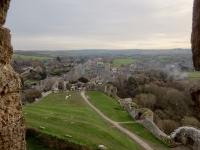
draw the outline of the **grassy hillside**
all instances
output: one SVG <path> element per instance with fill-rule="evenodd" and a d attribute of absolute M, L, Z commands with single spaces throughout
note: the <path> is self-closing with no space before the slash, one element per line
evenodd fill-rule
<path fill-rule="evenodd" d="M 132 149 L 137 150 L 143 149 L 142 148 L 114 128 L 108 123 L 104 121 L 101 117 L 86 104 L 78 92 L 65 92 L 65 93 L 51 94 L 45 98 L 37 104 L 33 105 L 27 105 L 23 106 L 23 113 L 26 119 L 26 125 L 34 127 L 38 129 L 43 133 L 74 143 L 88 147 L 97 148 L 98 145 L 103 144 L 111 150 L 115 150 L 117 149 L 124 150 L 128 150 Z M 65 97 L 66 95 L 72 95 L 66 101 Z M 39 129 L 40 125 L 46 128 L 44 129 Z M 65 136 L 66 134 L 71 135 L 71 138 Z"/>
<path fill-rule="evenodd" d="M 91 91 L 93 92 L 88 92 L 85 94 L 89 97 L 88 100 L 103 113 L 108 117 L 115 121 L 120 122 L 122 126 L 133 133 L 137 134 L 138 136 L 147 141 L 151 144 L 155 146 L 155 147 L 166 148 L 166 146 L 151 133 L 145 128 L 141 125 L 135 122 L 131 123 L 124 123 L 122 122 L 132 121 L 134 121 L 133 120 L 126 111 L 123 110 L 119 105 L 117 101 L 107 96 L 101 92 L 97 92 Z"/>
<path fill-rule="evenodd" d="M 13 58 L 21 57 L 23 59 L 27 59 L 40 60 L 49 60 L 53 58 L 48 57 L 33 56 L 27 55 L 13 54 Z"/>
<path fill-rule="evenodd" d="M 113 66 L 120 67 L 122 64 L 126 66 L 136 61 L 133 59 L 114 59 L 112 63 Z"/>
<path fill-rule="evenodd" d="M 86 92 L 86 95 L 90 97 L 89 98 L 88 100 L 103 113 L 108 117 L 114 121 L 120 122 L 133 121 L 133 119 L 129 116 L 128 112 L 121 108 L 117 101 L 107 96 L 103 93 L 101 92 L 93 91 L 91 92 Z"/>

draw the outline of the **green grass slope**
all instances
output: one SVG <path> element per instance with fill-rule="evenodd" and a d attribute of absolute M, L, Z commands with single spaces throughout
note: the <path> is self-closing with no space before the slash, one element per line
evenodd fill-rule
<path fill-rule="evenodd" d="M 111 150 L 138 150 L 142 149 L 140 146 L 132 141 L 124 135 L 122 134 L 105 121 L 93 110 L 86 104 L 78 92 L 65 92 L 64 93 L 52 94 L 46 97 L 41 101 L 37 104 L 33 105 L 27 105 L 23 106 L 23 112 L 25 116 L 26 120 L 26 125 L 34 127 L 38 129 L 43 133 L 77 144 L 84 146 L 89 147 L 96 149 L 98 145 L 103 144 Z M 65 97 L 66 95 L 72 95 L 66 101 Z M 39 129 L 40 125 L 46 128 L 44 129 Z M 71 138 L 65 136 L 66 134 L 71 135 Z"/>
<path fill-rule="evenodd" d="M 133 120 L 126 111 L 121 108 L 117 101 L 105 95 L 104 93 L 95 91 L 90 91 L 92 92 L 86 92 L 86 95 L 89 97 L 88 100 L 105 115 L 115 121 L 120 122 L 126 122 L 133 121 Z M 121 123 L 121 127 L 122 126 L 133 133 L 134 133 L 143 139 L 156 147 L 164 148 L 168 148 L 159 140 L 151 133 L 145 128 L 141 125 L 135 122 L 136 123 Z"/>
<path fill-rule="evenodd" d="M 86 92 L 86 95 L 89 97 L 88 100 L 103 113 L 108 117 L 114 121 L 120 122 L 133 121 L 133 119 L 129 116 L 128 112 L 121 108 L 117 101 L 112 98 L 109 97 L 104 94 L 104 93 L 96 91 L 91 91 L 93 92 Z"/>

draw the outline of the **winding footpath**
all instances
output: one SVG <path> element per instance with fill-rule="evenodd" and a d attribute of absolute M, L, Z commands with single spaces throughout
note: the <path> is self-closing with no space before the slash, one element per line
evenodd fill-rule
<path fill-rule="evenodd" d="M 145 149 L 148 150 L 153 150 L 153 148 L 152 148 L 146 143 L 139 138 L 131 132 L 127 130 L 118 124 L 122 122 L 116 122 L 112 120 L 107 117 L 93 105 L 90 103 L 85 95 L 85 92 L 83 91 L 82 90 L 81 95 L 87 104 L 94 110 L 104 119 L 110 123 L 118 129 L 123 133 L 127 135 L 133 140 L 135 141 Z"/>

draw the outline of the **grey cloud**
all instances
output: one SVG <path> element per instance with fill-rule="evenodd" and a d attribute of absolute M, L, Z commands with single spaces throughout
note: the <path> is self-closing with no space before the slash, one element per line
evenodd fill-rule
<path fill-rule="evenodd" d="M 22 47 L 28 49 L 34 49 L 34 42 L 38 49 L 41 46 L 44 50 L 46 46 L 41 43 L 47 43 L 55 48 L 55 45 L 60 49 L 58 44 L 56 42 L 60 44 L 62 48 L 68 49 L 68 47 L 76 47 L 77 43 L 79 43 L 78 50 L 83 44 L 83 48 L 91 47 L 98 48 L 98 44 L 107 46 L 110 48 L 117 48 L 111 45 L 124 45 L 124 43 L 129 43 L 129 48 L 132 41 L 132 48 L 137 45 L 142 45 L 137 43 L 144 43 L 143 45 L 148 45 L 150 49 L 154 43 L 150 44 L 150 41 L 145 44 L 145 40 L 153 39 L 157 40 L 164 37 L 168 41 L 172 38 L 176 39 L 180 38 L 180 44 L 183 37 L 188 38 L 188 46 L 191 29 L 192 2 L 185 0 L 148 0 L 144 1 L 138 0 L 73 0 L 20 0 L 16 1 L 12 0 L 9 12 L 6 27 L 11 29 L 13 37 L 13 43 L 14 47 L 18 48 Z M 46 41 L 53 38 L 55 43 L 50 42 Z M 22 39 L 27 43 L 23 45 L 23 42 L 19 39 Z M 58 41 L 66 39 L 66 43 Z M 91 41 L 97 44 L 92 44 Z M 74 41 L 69 43 L 68 41 Z"/>

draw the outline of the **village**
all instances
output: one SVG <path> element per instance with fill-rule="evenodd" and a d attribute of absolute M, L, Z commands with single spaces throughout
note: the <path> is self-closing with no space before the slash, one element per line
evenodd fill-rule
<path fill-rule="evenodd" d="M 161 54 L 144 54 L 128 55 L 130 56 L 119 54 L 108 54 L 106 55 L 89 55 L 81 56 L 78 55 L 74 57 L 68 56 L 56 56 L 48 60 L 29 60 L 23 59 L 19 57 L 14 58 L 12 65 L 15 70 L 19 73 L 23 84 L 22 93 L 22 101 L 26 103 L 26 98 L 23 99 L 23 95 L 28 90 L 36 90 L 41 92 L 39 93 L 51 91 L 54 92 L 70 90 L 73 91 L 78 91 L 85 90 L 85 84 L 107 85 L 111 85 L 115 86 L 122 80 L 126 80 L 130 77 L 133 77 L 139 80 L 142 78 L 142 80 L 153 80 L 153 77 L 156 77 L 157 82 L 168 82 L 166 80 L 174 80 L 178 82 L 183 79 L 187 79 L 189 73 L 195 73 L 193 66 L 192 61 L 189 54 L 180 55 L 176 55 L 169 54 L 165 55 Z M 31 102 L 34 102 L 33 97 Z M 148 79 L 145 77 L 152 77 Z"/>
<path fill-rule="evenodd" d="M 107 55 L 77 56 L 66 61 L 69 58 L 58 56 L 53 59 L 44 62 L 40 62 L 32 60 L 32 66 L 21 66 L 21 71 L 20 75 L 24 84 L 20 94 L 24 105 L 35 104 L 39 102 L 52 93 L 55 94 L 64 93 L 66 102 L 75 98 L 71 94 L 71 92 L 81 93 L 86 91 L 98 91 L 103 93 L 110 97 L 118 100 L 120 106 L 129 113 L 129 114 L 133 119 L 138 121 L 164 143 L 170 147 L 174 145 L 173 140 L 170 144 L 158 135 L 165 137 L 176 129 L 182 124 L 182 120 L 187 120 L 193 117 L 187 117 L 188 114 L 192 115 L 193 112 L 188 108 L 192 100 L 187 96 L 188 88 L 198 83 L 198 76 L 195 78 L 191 78 L 192 75 L 198 75 L 198 72 L 194 71 L 192 61 L 189 55 L 149 55 L 133 55 L 129 56 L 123 55 L 111 55 Z M 174 105 L 172 101 L 180 101 L 177 103 L 182 103 L 181 101 L 187 100 L 184 104 L 180 104 L 184 109 L 179 111 L 171 109 Z M 159 99 L 165 98 L 168 103 L 166 103 Z M 199 126 L 200 124 L 197 120 L 195 126 Z M 40 129 L 46 129 L 42 125 Z M 145 117 L 149 120 L 144 121 Z M 166 98 L 169 94 L 170 98 Z M 177 113 L 176 117 L 173 113 Z M 140 122 L 141 118 L 144 122 Z"/>

